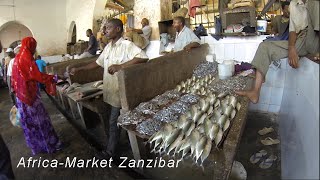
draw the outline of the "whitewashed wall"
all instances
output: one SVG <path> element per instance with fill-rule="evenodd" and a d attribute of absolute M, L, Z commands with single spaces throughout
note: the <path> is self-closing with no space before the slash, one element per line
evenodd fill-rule
<path fill-rule="evenodd" d="M 38 43 L 37 49 L 40 54 L 49 55 L 65 52 L 66 40 L 67 39 L 65 26 L 66 22 L 66 7 L 65 0 L 57 0 L 53 1 L 45 0 L 15 0 L 15 7 L 7 6 L 0 6 L 0 29 L 5 24 L 11 21 L 15 20 L 24 25 L 30 29 Z M 12 5 L 13 1 L 11 0 L 1 0 L 0 5 Z"/>

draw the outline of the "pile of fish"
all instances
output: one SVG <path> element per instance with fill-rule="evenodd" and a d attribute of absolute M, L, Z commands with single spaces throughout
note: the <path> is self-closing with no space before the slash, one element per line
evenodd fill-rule
<path fill-rule="evenodd" d="M 141 113 L 136 110 L 132 110 L 134 111 L 129 111 L 125 113 L 120 115 L 118 119 L 118 123 L 117 121 L 118 126 L 121 125 L 136 125 L 140 123 L 146 119 L 142 114 L 143 113 Z"/>
<path fill-rule="evenodd" d="M 132 124 L 136 125 L 140 123 L 146 119 L 154 119 L 160 122 L 171 122 L 177 120 L 180 115 L 184 113 L 188 110 L 190 106 L 198 101 L 199 97 L 194 95 L 182 95 L 179 91 L 171 90 L 157 96 L 148 102 L 144 102 L 140 104 L 133 110 L 119 116 L 118 121 L 118 125 L 128 125 Z M 146 124 L 142 124 L 139 128 L 140 128 L 139 132 L 151 132 L 148 130 L 145 131 L 141 130 L 144 126 L 147 130 L 149 128 Z M 184 97 L 181 100 L 180 97 Z M 147 133 L 142 133 L 145 134 Z"/>
<path fill-rule="evenodd" d="M 235 76 L 225 80 L 221 80 L 216 83 L 212 84 L 211 83 L 208 87 L 210 91 L 217 92 L 217 93 L 226 92 L 235 96 L 234 91 L 239 90 L 244 90 L 246 86 L 247 79 L 248 77 L 239 76 Z"/>
<path fill-rule="evenodd" d="M 179 117 L 178 120 L 171 123 L 167 123 L 156 133 L 151 136 L 148 141 L 153 148 L 151 152 L 158 153 L 161 155 L 165 154 L 171 156 L 176 156 L 182 159 L 188 154 L 194 161 L 198 165 L 202 166 L 204 161 L 210 154 L 213 143 L 217 146 L 222 142 L 223 136 L 230 126 L 231 122 L 235 117 L 241 106 L 236 97 L 228 95 L 227 93 L 221 93 L 218 95 L 211 93 L 209 95 L 199 100 L 197 104 L 192 105 L 190 110 Z"/>
<path fill-rule="evenodd" d="M 161 122 L 154 119 L 148 119 L 144 121 L 137 125 L 136 129 L 140 134 L 144 134 L 150 136 L 159 131 L 163 123 L 161 123 Z"/>
<path fill-rule="evenodd" d="M 218 63 L 216 62 L 212 62 L 204 61 L 204 62 L 200 64 L 195 68 L 193 72 L 193 76 L 198 77 L 196 78 L 201 78 L 205 77 L 205 76 L 210 74 L 210 75 L 214 76 L 217 72 Z"/>
<path fill-rule="evenodd" d="M 182 93 L 188 93 L 200 95 L 205 95 L 210 93 L 210 91 L 208 88 L 208 86 L 216 79 L 210 74 L 207 75 L 201 78 L 197 78 L 196 76 L 193 76 L 185 81 L 183 81 L 179 84 L 176 86 L 175 90 Z"/>

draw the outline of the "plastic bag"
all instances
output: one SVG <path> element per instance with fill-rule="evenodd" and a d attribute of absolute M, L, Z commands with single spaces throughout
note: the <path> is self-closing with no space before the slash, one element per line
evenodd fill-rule
<path fill-rule="evenodd" d="M 19 113 L 17 108 L 15 107 L 17 106 L 13 106 L 10 111 L 9 116 L 9 118 L 13 126 L 17 127 L 21 127 L 20 120 L 21 117 Z"/>

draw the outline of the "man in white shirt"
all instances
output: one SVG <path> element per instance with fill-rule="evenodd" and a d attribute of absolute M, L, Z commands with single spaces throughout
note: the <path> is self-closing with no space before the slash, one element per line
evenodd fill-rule
<path fill-rule="evenodd" d="M 293 68 L 299 68 L 299 56 L 306 56 L 308 53 L 313 54 L 319 53 L 319 0 L 309 0 L 311 1 L 303 0 L 292 0 L 290 3 L 290 11 L 289 34 L 289 41 L 268 41 L 260 43 L 259 47 L 251 64 L 256 68 L 256 74 L 255 83 L 253 89 L 246 91 L 238 91 L 236 92 L 238 95 L 247 96 L 251 102 L 256 103 L 259 101 L 260 92 L 262 84 L 265 80 L 265 75 L 266 75 L 270 65 L 273 61 L 288 57 L 289 65 Z"/>
<path fill-rule="evenodd" d="M 12 88 L 11 87 L 11 81 L 12 71 L 13 65 L 15 58 L 14 58 L 10 60 L 7 71 L 7 82 L 9 90 L 9 94 L 11 98 L 13 104 L 15 105 L 16 99 Z M 16 56 L 19 52 L 21 45 L 19 45 L 15 48 L 14 49 L 14 53 Z"/>
<path fill-rule="evenodd" d="M 185 18 L 180 16 L 173 18 L 173 26 L 176 30 L 177 32 L 175 40 L 174 51 L 175 52 L 183 50 L 185 50 L 189 51 L 193 48 L 199 47 L 200 45 L 200 40 L 194 33 L 191 29 L 185 26 Z"/>
<path fill-rule="evenodd" d="M 141 49 L 145 49 L 150 42 L 150 38 L 152 30 L 153 29 L 149 26 L 149 22 L 148 19 L 144 18 L 141 21 L 142 29 L 140 29 L 128 28 L 127 31 L 130 32 L 139 34 L 143 39 L 139 41 L 143 41 L 142 45 L 141 44 Z M 129 36 L 134 36 L 134 34 L 133 34 Z M 138 46 L 140 45 L 135 44 Z M 135 43 L 134 40 L 133 42 Z"/>
<path fill-rule="evenodd" d="M 117 126 L 117 120 L 120 113 L 121 106 L 120 99 L 118 81 L 117 76 L 117 72 L 124 68 L 134 64 L 143 63 L 147 62 L 148 58 L 144 51 L 143 51 L 131 42 L 123 39 L 122 37 L 123 29 L 123 25 L 121 20 L 117 19 L 110 19 L 106 25 L 106 35 L 111 41 L 104 49 L 102 53 L 96 61 L 86 66 L 78 68 L 72 68 L 70 74 L 74 74 L 79 71 L 92 69 L 96 68 L 100 66 L 104 68 L 103 86 L 103 100 L 111 106 L 111 110 L 109 120 L 109 138 L 108 142 L 107 149 L 101 152 L 101 156 L 114 156 L 116 152 L 116 147 L 118 143 L 119 137 L 119 130 Z M 107 127 L 107 123 L 105 123 L 105 127 Z"/>

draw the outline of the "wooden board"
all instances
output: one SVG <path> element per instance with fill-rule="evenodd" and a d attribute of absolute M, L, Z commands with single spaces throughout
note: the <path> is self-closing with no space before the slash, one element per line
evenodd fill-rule
<path fill-rule="evenodd" d="M 193 69 L 203 61 L 205 61 L 205 58 L 208 53 L 208 44 L 204 44 L 199 47 L 194 49 L 189 53 L 182 51 L 174 53 L 154 59 L 148 62 L 148 63 L 131 66 L 120 71 L 118 75 L 120 100 L 121 100 L 122 109 L 126 111 L 132 109 L 142 102 L 148 101 L 157 95 L 161 94 L 170 89 L 172 89 L 180 82 L 191 77 L 193 72 Z"/>

